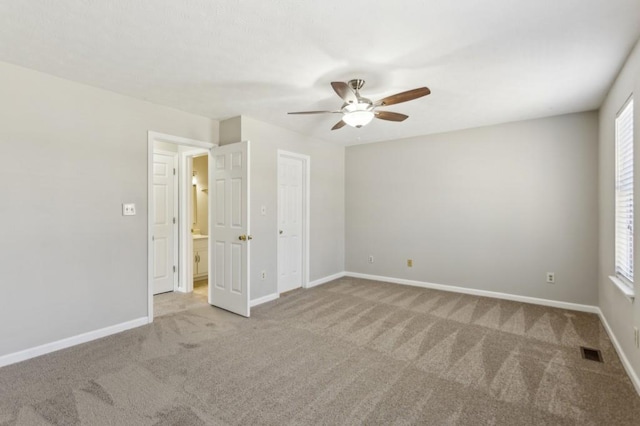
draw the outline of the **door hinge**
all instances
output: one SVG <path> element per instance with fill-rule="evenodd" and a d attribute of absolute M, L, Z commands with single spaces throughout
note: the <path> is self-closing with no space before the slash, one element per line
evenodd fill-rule
<path fill-rule="evenodd" d="M 173 273 L 176 273 L 176 266 L 173 266 Z"/>
<path fill-rule="evenodd" d="M 174 177 L 176 174 L 176 170 L 177 169 L 173 168 L 173 173 Z"/>
<path fill-rule="evenodd" d="M 176 219 L 174 216 L 173 220 L 173 224 L 176 224 Z"/>

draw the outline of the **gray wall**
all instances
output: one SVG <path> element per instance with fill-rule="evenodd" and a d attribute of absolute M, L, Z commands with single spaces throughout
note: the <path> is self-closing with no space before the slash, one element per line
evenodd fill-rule
<path fill-rule="evenodd" d="M 310 211 L 310 281 L 315 280 L 344 271 L 344 237 L 345 233 L 344 198 L 344 147 L 336 146 L 247 117 L 242 115 L 242 130 L 241 139 L 251 141 L 251 232 L 254 238 L 251 244 L 251 300 L 277 292 L 276 268 L 277 262 L 277 152 L 280 149 L 311 156 Z M 267 215 L 262 216 L 260 210 L 263 204 L 266 208 Z M 260 272 L 267 271 L 267 278 L 261 281 Z"/>
<path fill-rule="evenodd" d="M 219 144 L 223 145 L 231 143 L 240 142 L 242 139 L 242 128 L 241 130 L 242 117 L 238 116 L 219 121 Z"/>
<path fill-rule="evenodd" d="M 635 47 L 600 109 L 600 134 L 599 157 L 600 183 L 599 187 L 600 203 L 600 224 L 599 301 L 602 312 L 636 373 L 640 373 L 640 350 L 634 347 L 633 326 L 640 327 L 640 308 L 637 300 L 632 305 L 607 277 L 614 274 L 614 206 L 615 196 L 614 179 L 615 165 L 614 161 L 615 143 L 615 117 L 629 96 L 634 92 L 634 162 L 635 166 L 634 195 L 637 204 L 640 196 L 640 158 L 640 42 Z M 635 281 L 639 281 L 640 250 L 635 249 L 634 262 L 636 266 Z M 640 241 L 639 222 L 636 212 L 634 241 Z M 636 293 L 639 288 L 636 283 Z"/>
<path fill-rule="evenodd" d="M 598 121 L 595 111 L 394 141 L 347 147 L 346 154 L 346 266 L 348 271 L 591 305 L 597 304 L 597 166 Z M 556 284 L 546 284 L 545 272 L 556 272 Z M 409 257 L 415 262 L 411 269 L 405 265 Z M 374 255 L 374 264 L 368 263 L 368 255 Z"/>
<path fill-rule="evenodd" d="M 0 206 L 0 280 L 2 291 L 0 298 L 0 356 L 101 328 L 147 316 L 147 131 L 151 130 L 191 138 L 217 142 L 218 122 L 0 62 L 0 192 L 2 199 Z M 137 217 L 122 217 L 120 208 L 123 202 L 134 202 L 137 207 Z"/>

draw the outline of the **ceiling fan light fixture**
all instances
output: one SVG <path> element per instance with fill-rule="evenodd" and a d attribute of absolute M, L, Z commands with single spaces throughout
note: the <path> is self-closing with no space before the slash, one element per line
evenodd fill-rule
<path fill-rule="evenodd" d="M 347 125 L 358 128 L 365 126 L 374 118 L 374 114 L 371 102 L 367 99 L 360 99 L 359 103 L 345 105 L 343 108 L 343 120 Z"/>
<path fill-rule="evenodd" d="M 362 127 L 366 125 L 371 122 L 374 117 L 374 113 L 371 111 L 364 110 L 366 111 L 360 111 L 346 112 L 342 118 L 345 123 L 350 126 L 358 128 Z"/>
<path fill-rule="evenodd" d="M 395 122 L 400 122 L 405 120 L 409 117 L 404 114 L 387 111 L 376 111 L 377 107 L 392 105 L 409 101 L 425 96 L 431 93 L 427 87 L 422 87 L 388 96 L 382 99 L 373 102 L 369 99 L 361 96 L 360 91 L 364 84 L 364 80 L 360 79 L 355 79 L 348 82 L 331 82 L 331 85 L 336 93 L 344 102 L 339 111 L 312 111 L 290 112 L 288 114 L 311 114 L 334 113 L 342 113 L 342 119 L 331 128 L 331 130 L 336 130 L 348 125 L 351 127 L 360 128 L 370 123 L 373 118 Z"/>

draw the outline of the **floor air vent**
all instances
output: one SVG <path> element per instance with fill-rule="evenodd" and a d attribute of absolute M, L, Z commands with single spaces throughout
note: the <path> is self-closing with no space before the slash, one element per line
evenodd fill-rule
<path fill-rule="evenodd" d="M 601 351 L 596 349 L 589 348 L 583 347 L 581 345 L 580 349 L 582 356 L 583 359 L 599 362 L 603 362 Z"/>

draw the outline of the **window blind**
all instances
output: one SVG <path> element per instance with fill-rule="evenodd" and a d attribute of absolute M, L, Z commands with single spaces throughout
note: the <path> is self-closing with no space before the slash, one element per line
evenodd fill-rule
<path fill-rule="evenodd" d="M 617 116 L 615 124 L 616 164 L 615 199 L 615 274 L 626 279 L 629 283 L 633 283 L 633 229 L 634 225 L 633 170 L 633 99 L 630 99 Z"/>

